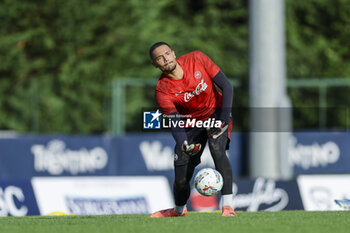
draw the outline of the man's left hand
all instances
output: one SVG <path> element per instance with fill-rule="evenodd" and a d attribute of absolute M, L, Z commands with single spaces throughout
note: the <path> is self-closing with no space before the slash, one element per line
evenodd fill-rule
<path fill-rule="evenodd" d="M 214 139 L 215 139 L 219 137 L 228 129 L 228 125 L 227 123 L 222 121 L 222 123 L 220 127 L 212 128 L 211 127 L 208 131 L 209 136 L 213 138 Z"/>

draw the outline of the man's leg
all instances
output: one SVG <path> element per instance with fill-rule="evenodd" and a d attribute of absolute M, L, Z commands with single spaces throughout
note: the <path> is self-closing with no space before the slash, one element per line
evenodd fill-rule
<path fill-rule="evenodd" d="M 190 183 L 195 167 L 192 163 L 189 163 L 185 165 L 175 166 L 175 180 L 173 190 L 174 192 L 175 204 L 179 209 L 180 211 L 182 206 L 185 207 L 188 200 L 191 192 Z"/>
<path fill-rule="evenodd" d="M 237 216 L 232 206 L 233 203 L 232 186 L 233 179 L 232 174 L 232 168 L 229 160 L 226 154 L 227 143 L 229 143 L 227 133 L 228 135 L 228 131 L 223 134 L 215 139 L 209 136 L 209 148 L 217 171 L 219 171 L 223 178 L 224 184 L 221 192 L 222 196 L 222 206 L 223 204 L 222 212 L 222 216 Z"/>
<path fill-rule="evenodd" d="M 216 168 L 220 173 L 223 177 L 224 184 L 223 185 L 222 192 L 221 190 L 222 195 L 228 194 L 232 194 L 232 168 L 229 160 L 227 156 L 226 155 L 226 150 L 227 138 L 225 135 L 221 135 L 219 138 L 215 139 L 209 138 L 209 148 Z"/>
<path fill-rule="evenodd" d="M 190 144 L 195 143 L 199 143 L 202 145 L 201 150 L 199 153 L 191 157 L 186 154 L 181 152 L 181 147 L 177 145 L 175 148 L 176 155 L 180 155 L 174 162 L 175 171 L 174 194 L 175 202 L 176 206 L 181 206 L 186 205 L 190 195 L 191 191 L 190 184 L 195 168 L 200 162 L 200 158 L 204 150 L 207 141 L 207 137 L 206 130 L 193 128 L 187 131 L 188 140 Z"/>
<path fill-rule="evenodd" d="M 168 209 L 159 211 L 154 213 L 150 216 L 151 218 L 166 217 L 172 217 L 183 216 L 187 214 L 186 204 L 191 192 L 190 187 L 190 182 L 194 169 L 189 160 L 189 156 L 181 152 L 181 148 L 176 145 L 175 150 L 174 166 L 175 178 L 173 187 L 173 191 L 175 202 L 175 207 Z"/>
<path fill-rule="evenodd" d="M 195 167 L 200 163 L 200 157 L 205 147 L 207 139 L 206 130 L 193 128 L 187 131 L 188 140 L 190 144 L 195 143 L 202 143 L 201 151 L 197 154 L 190 157 L 190 156 L 185 153 L 181 152 L 181 146 L 176 144 L 175 149 L 174 165 L 175 177 L 174 185 L 173 189 L 175 202 L 175 208 L 159 211 L 151 215 L 151 217 L 169 217 L 182 216 L 186 215 L 187 211 L 186 206 L 188 200 L 191 192 L 190 183 L 192 177 L 194 172 Z"/>
<path fill-rule="evenodd" d="M 181 165 L 175 165 L 175 175 L 174 188 L 174 192 L 175 204 L 178 205 L 186 205 L 186 204 L 191 192 L 190 183 L 192 177 L 194 172 L 195 166 L 192 162 L 187 163 L 189 164 Z"/>

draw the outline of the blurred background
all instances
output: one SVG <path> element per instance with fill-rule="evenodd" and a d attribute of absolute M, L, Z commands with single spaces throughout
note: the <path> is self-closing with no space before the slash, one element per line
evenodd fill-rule
<path fill-rule="evenodd" d="M 285 90 L 291 105 L 286 107 L 291 110 L 291 128 L 282 131 L 290 134 L 283 154 L 274 158 L 280 166 L 290 169 L 286 176 L 255 173 L 251 160 L 259 155 L 251 155 L 251 110 L 252 37 L 252 6 L 256 0 L 176 0 L 132 0 L 128 1 L 112 0 L 34 1 L 2 0 L 0 7 L 0 191 L 16 185 L 23 192 L 32 192 L 34 197 L 25 199 L 18 192 L 13 194 L 15 204 L 2 215 L 26 215 L 45 214 L 56 209 L 39 210 L 33 200 L 40 201 L 38 189 L 22 182 L 32 181 L 31 177 L 71 177 L 70 183 L 76 176 L 98 177 L 103 176 L 119 176 L 166 177 L 171 188 L 173 179 L 172 156 L 174 143 L 169 132 L 146 132 L 142 128 L 142 113 L 144 109 L 155 108 L 154 89 L 160 72 L 152 66 L 148 54 L 149 46 L 158 41 L 167 41 L 179 56 L 198 49 L 204 52 L 222 69 L 234 86 L 233 116 L 235 126 L 229 155 L 237 182 L 236 196 L 254 191 L 255 183 L 260 182 L 263 194 L 272 185 L 275 191 L 280 186 L 296 187 L 299 175 L 311 174 L 316 175 L 333 174 L 342 175 L 350 173 L 350 148 L 349 144 L 350 107 L 350 0 L 261 0 L 262 4 L 280 4 L 283 40 L 285 80 Z M 296 199 L 300 199 L 298 203 L 288 203 L 286 209 L 306 209 L 305 200 L 301 201 L 302 191 L 298 191 Z M 213 166 L 208 150 L 203 157 L 203 167 Z M 82 206 L 81 202 L 71 198 L 62 203 Z M 334 209 L 332 204 L 322 202 L 319 208 Z M 342 192 L 333 198 L 350 197 L 350 192 Z M 321 200 L 324 194 L 316 193 L 312 200 Z M 65 207 L 62 211 L 73 213 L 74 207 Z M 26 212 L 20 210 L 29 199 Z M 140 213 L 150 213 L 153 207 L 149 208 Z M 198 204 L 193 210 L 204 208 Z"/>
<path fill-rule="evenodd" d="M 0 41 L 1 57 L 0 78 L 1 82 L 0 129 L 26 133 L 113 133 L 112 122 L 117 119 L 112 119 L 112 85 L 115 80 L 137 78 L 156 82 L 160 73 L 151 66 L 148 54 L 149 47 L 156 41 L 168 41 L 179 56 L 194 50 L 201 50 L 213 59 L 230 79 L 237 81 L 241 85 L 235 87 L 234 107 L 248 107 L 249 54 L 248 1 L 242 0 L 207 1 L 185 0 L 173 1 L 167 0 L 127 1 L 129 2 L 103 0 L 99 2 L 78 0 L 67 2 L 49 0 L 39 4 L 35 1 L 1 1 L 1 36 Z M 287 88 L 294 107 L 319 107 L 319 92 L 318 85 L 323 82 L 328 83 L 334 79 L 350 77 L 349 59 L 349 17 L 350 5 L 347 0 L 309 0 L 301 2 L 285 0 L 285 15 L 287 76 L 289 80 L 309 79 L 318 79 L 314 84 Z M 125 101 L 126 127 L 127 132 L 140 130 L 135 123 L 135 119 L 139 114 L 142 107 L 152 107 L 154 103 L 154 87 L 136 86 L 127 88 Z M 334 87 L 330 84 L 327 90 L 326 107 L 349 106 L 349 86 Z M 300 110 L 300 117 L 295 117 L 294 123 L 297 129 L 319 127 L 317 114 L 305 114 Z M 347 126 L 345 120 L 334 117 L 328 122 L 342 126 Z M 236 127 L 244 127 L 240 123 Z"/>

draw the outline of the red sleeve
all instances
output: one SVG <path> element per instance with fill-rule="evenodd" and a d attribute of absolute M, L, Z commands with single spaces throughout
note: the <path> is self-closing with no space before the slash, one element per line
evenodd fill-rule
<path fill-rule="evenodd" d="M 177 110 L 173 102 L 170 98 L 169 95 L 167 95 L 160 91 L 156 89 L 156 91 L 155 95 L 156 101 L 158 105 L 161 109 L 162 113 L 167 115 L 171 113 L 177 112 Z"/>
<path fill-rule="evenodd" d="M 218 73 L 220 70 L 220 68 L 207 56 L 203 53 L 199 51 L 196 51 L 197 57 L 198 59 L 202 64 L 210 77 L 211 78 L 215 77 Z"/>

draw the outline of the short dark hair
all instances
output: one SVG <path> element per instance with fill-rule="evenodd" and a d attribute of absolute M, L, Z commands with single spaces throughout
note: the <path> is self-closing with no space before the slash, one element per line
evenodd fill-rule
<path fill-rule="evenodd" d="M 171 47 L 168 43 L 164 42 L 158 42 L 154 43 L 150 48 L 149 51 L 149 55 L 152 61 L 153 59 L 153 54 L 152 54 L 155 49 L 162 45 L 167 45 L 171 50 Z"/>

